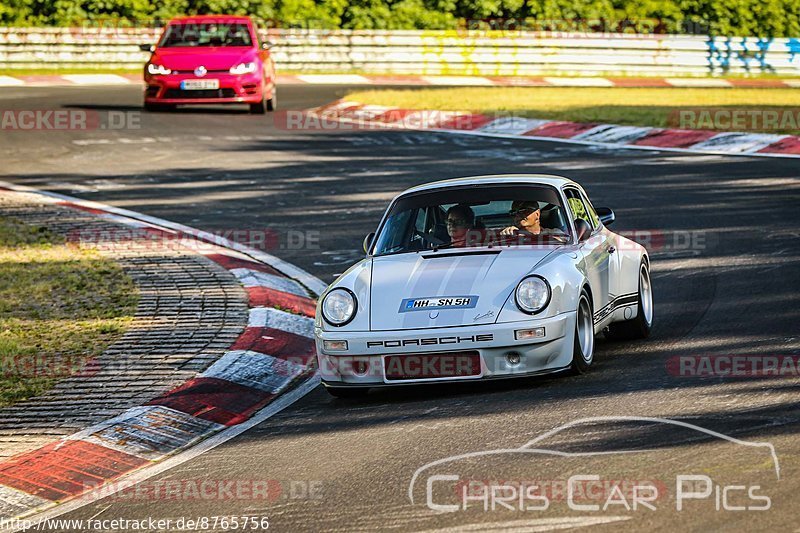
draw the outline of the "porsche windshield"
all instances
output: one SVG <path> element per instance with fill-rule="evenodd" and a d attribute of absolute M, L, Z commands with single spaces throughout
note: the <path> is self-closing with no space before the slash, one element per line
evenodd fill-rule
<path fill-rule="evenodd" d="M 407 195 L 394 203 L 385 222 L 376 236 L 374 254 L 380 255 L 447 248 L 557 244 L 570 242 L 570 231 L 565 212 L 556 189 L 546 186 L 516 186 L 481 186 L 444 189 Z"/>

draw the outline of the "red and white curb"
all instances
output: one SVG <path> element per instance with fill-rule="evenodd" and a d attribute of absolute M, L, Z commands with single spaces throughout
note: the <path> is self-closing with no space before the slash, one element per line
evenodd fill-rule
<path fill-rule="evenodd" d="M 667 87 L 690 88 L 800 88 L 800 79 L 720 78 L 705 77 L 695 78 L 661 78 L 637 77 L 617 78 L 593 77 L 533 76 L 493 76 L 393 75 L 329 74 L 277 75 L 277 83 L 287 85 L 301 84 L 322 85 L 374 85 L 378 86 L 401 85 L 429 86 L 502 86 L 539 87 L 627 87 L 660 88 Z M 98 74 L 45 75 L 0 75 L 0 87 L 51 86 L 106 86 L 143 84 L 141 74 Z"/>
<path fill-rule="evenodd" d="M 517 117 L 494 117 L 477 113 L 428 110 L 414 110 L 363 104 L 351 101 L 341 100 L 305 112 L 304 116 L 287 119 L 287 129 L 332 129 L 329 122 L 342 122 L 349 130 L 400 129 L 423 130 L 482 136 L 547 141 L 631 149 L 681 152 L 705 154 L 795 158 L 800 157 L 800 137 L 782 134 L 723 132 L 704 130 L 690 130 L 546 120 Z"/>
<path fill-rule="evenodd" d="M 0 463 L 0 515 L 9 530 L 17 529 L 12 520 L 26 517 L 34 522 L 62 514 L 91 502 L 91 493 L 111 481 L 122 478 L 129 484 L 146 479 L 210 449 L 268 418 L 309 392 L 320 383 L 315 371 L 315 350 L 313 338 L 314 297 L 327 287 L 322 281 L 296 267 L 269 255 L 223 238 L 170 222 L 126 210 L 21 186 L 0 182 L 0 190 L 38 194 L 46 202 L 81 210 L 147 232 L 178 239 L 182 246 L 191 247 L 228 270 L 242 282 L 250 296 L 250 315 L 247 328 L 224 355 L 203 372 L 181 385 L 117 416 L 35 450 L 18 455 Z M 107 496 L 118 489 L 102 491 Z M 277 310 L 274 305 L 293 312 Z"/>

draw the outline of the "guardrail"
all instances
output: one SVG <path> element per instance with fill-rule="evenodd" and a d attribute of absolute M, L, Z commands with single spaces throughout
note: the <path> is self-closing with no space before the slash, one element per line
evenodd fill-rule
<path fill-rule="evenodd" d="M 386 73 L 395 74 L 512 76 L 525 75 L 604 75 L 671 76 L 747 75 L 774 74 L 784 76 L 800 76 L 800 39 L 712 38 L 702 36 L 559 34 L 492 31 L 422 31 L 310 30 L 272 29 L 263 36 L 276 43 L 272 52 L 281 71 Z M 0 28 L 0 69 L 85 68 L 102 70 L 140 68 L 149 55 L 139 50 L 137 45 L 155 42 L 161 30 L 148 28 L 126 29 Z"/>

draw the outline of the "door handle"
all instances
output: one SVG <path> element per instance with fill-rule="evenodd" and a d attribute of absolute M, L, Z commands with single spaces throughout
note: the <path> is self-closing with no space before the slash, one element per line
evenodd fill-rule
<path fill-rule="evenodd" d="M 615 247 L 611 246 L 607 249 L 607 251 L 610 255 L 611 254 L 615 253 L 616 250 Z"/>

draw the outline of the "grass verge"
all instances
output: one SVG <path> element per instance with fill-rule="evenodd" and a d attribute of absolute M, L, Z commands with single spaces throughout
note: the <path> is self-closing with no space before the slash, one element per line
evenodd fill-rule
<path fill-rule="evenodd" d="M 44 228 L 25 225 L 8 218 L 0 217 L 0 406 L 8 405 L 41 393 L 52 387 L 59 379 L 78 372 L 92 372 L 91 359 L 98 356 L 125 332 L 135 312 L 138 296 L 134 283 L 116 263 L 100 256 L 96 251 L 81 249 L 67 244 L 63 239 Z"/>
<path fill-rule="evenodd" d="M 350 92 L 345 98 L 363 103 L 404 108 L 467 111 L 547 119 L 662 127 L 681 127 L 679 111 L 701 108 L 731 111 L 777 111 L 781 118 L 776 127 L 762 128 L 764 115 L 729 126 L 730 131 L 764 131 L 799 134 L 798 113 L 800 109 L 800 90 L 775 88 L 763 89 L 737 88 L 701 89 L 653 88 L 562 88 L 539 87 L 494 87 L 490 88 L 429 88 L 394 90 L 374 90 Z M 715 129 L 706 125 L 699 114 L 694 114 L 699 129 Z M 784 120 L 789 115 L 794 117 L 793 121 Z"/>

